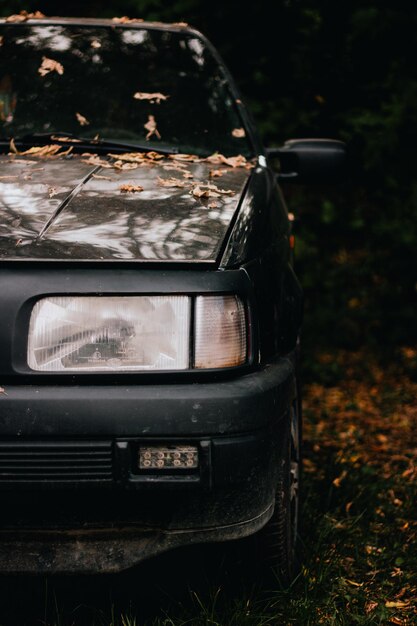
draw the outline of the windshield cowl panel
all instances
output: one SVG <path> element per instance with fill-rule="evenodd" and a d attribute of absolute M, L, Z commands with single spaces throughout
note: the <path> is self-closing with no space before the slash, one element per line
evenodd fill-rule
<path fill-rule="evenodd" d="M 206 156 L 215 152 L 231 155 L 253 156 L 239 111 L 225 73 L 204 41 L 193 31 L 100 26 L 68 24 L 4 24 L 0 25 L 0 137 L 4 140 L 39 134 L 58 133 L 62 136 L 136 144 L 149 145 L 149 150 L 170 149 Z"/>

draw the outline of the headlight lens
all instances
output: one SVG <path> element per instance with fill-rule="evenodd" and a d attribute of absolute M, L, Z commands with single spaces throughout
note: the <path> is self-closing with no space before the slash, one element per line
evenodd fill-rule
<path fill-rule="evenodd" d="M 245 312 L 243 303 L 237 296 L 232 295 L 228 296 L 202 296 L 196 298 L 195 321 L 195 368 L 219 368 L 240 366 L 245 363 L 247 356 L 247 338 Z"/>
<path fill-rule="evenodd" d="M 38 301 L 32 312 L 29 331 L 28 366 L 37 371 L 130 371 L 153 370 L 181 370 L 189 367 L 189 346 L 190 300 L 188 296 L 147 296 L 107 297 L 49 297 Z"/>
<path fill-rule="evenodd" d="M 43 298 L 34 305 L 30 321 L 28 348 L 28 366 L 35 371 L 98 372 L 104 371 L 123 372 L 170 370 L 225 368 L 243 365 L 247 360 L 247 336 L 245 306 L 236 295 L 208 295 L 195 297 L 194 347 L 194 359 L 190 358 L 191 312 L 192 299 L 188 296 L 64 296 Z"/>

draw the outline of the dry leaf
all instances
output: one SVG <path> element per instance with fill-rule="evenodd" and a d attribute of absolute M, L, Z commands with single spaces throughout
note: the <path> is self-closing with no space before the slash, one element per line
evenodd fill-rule
<path fill-rule="evenodd" d="M 139 18 L 130 18 L 127 16 L 124 16 L 120 17 L 113 17 L 112 20 L 115 23 L 121 24 L 132 23 L 137 22 L 135 23 L 140 23 L 144 21 L 143 19 Z"/>
<path fill-rule="evenodd" d="M 232 190 L 225 190 L 217 187 L 216 185 L 207 183 L 206 184 L 202 184 L 198 185 L 200 187 L 206 189 L 210 192 L 209 195 L 215 197 L 221 195 L 229 195 L 227 196 L 235 195 L 235 192 Z"/>
<path fill-rule="evenodd" d="M 140 165 L 137 163 L 124 162 L 120 160 L 118 160 L 112 164 L 115 169 L 120 170 L 125 170 L 123 171 L 137 169 Z"/>
<path fill-rule="evenodd" d="M 103 168 L 112 168 L 112 165 L 107 161 L 103 159 L 101 159 L 98 155 L 88 154 L 89 153 L 81 155 L 84 157 L 89 157 L 86 159 L 82 159 L 82 162 L 88 164 L 88 165 L 99 166 Z"/>
<path fill-rule="evenodd" d="M 390 608 L 399 608 L 399 609 L 408 607 L 410 603 L 409 601 L 386 601 L 385 603 L 385 607 Z"/>
<path fill-rule="evenodd" d="M 182 28 L 186 28 L 188 27 L 188 23 L 184 22 L 175 22 L 170 25 L 173 26 Z"/>
<path fill-rule="evenodd" d="M 193 179 L 194 177 L 192 173 L 186 170 L 178 170 L 182 172 L 183 178 L 188 179 Z"/>
<path fill-rule="evenodd" d="M 101 48 L 102 45 L 100 41 L 96 39 L 92 40 L 90 45 L 91 45 L 92 48 L 97 49 Z"/>
<path fill-rule="evenodd" d="M 214 209 L 219 207 L 218 203 L 213 201 L 208 204 L 208 208 Z"/>
<path fill-rule="evenodd" d="M 27 21 L 29 19 L 41 19 L 45 17 L 45 15 L 39 11 L 37 11 L 33 13 L 28 13 L 27 11 L 23 10 L 18 14 L 12 15 L 11 15 L 7 17 L 5 21 L 8 22 L 15 22 L 15 23 Z"/>
<path fill-rule="evenodd" d="M 141 100 L 147 100 L 151 102 L 152 103 L 160 104 L 161 101 L 165 101 L 170 97 L 159 92 L 150 93 L 140 92 L 136 92 L 133 96 L 134 99 Z"/>
<path fill-rule="evenodd" d="M 224 164 L 234 168 L 241 167 L 252 167 L 252 165 L 248 163 L 245 157 L 241 155 L 239 155 L 232 157 L 226 157 L 220 153 L 216 153 L 204 159 L 204 160 L 210 163 L 215 164 Z"/>
<path fill-rule="evenodd" d="M 190 193 L 195 197 L 198 198 L 207 198 L 213 195 L 217 196 L 217 194 L 214 194 L 207 189 L 203 189 L 199 186 L 197 186 L 192 189 Z"/>
<path fill-rule="evenodd" d="M 90 123 L 85 116 L 84 116 L 78 112 L 76 112 L 75 115 L 78 122 L 81 126 L 86 126 L 90 124 Z"/>
<path fill-rule="evenodd" d="M 112 180 L 111 177 L 95 174 L 93 174 L 92 177 L 98 179 L 111 181 Z"/>
<path fill-rule="evenodd" d="M 20 238 L 16 241 L 15 246 L 16 247 L 20 246 L 23 240 L 23 239 Z"/>
<path fill-rule="evenodd" d="M 58 73 L 59 75 L 63 75 L 64 71 L 64 68 L 62 64 L 52 59 L 43 56 L 41 65 L 38 69 L 38 73 L 43 77 L 50 73 L 54 71 Z"/>
<path fill-rule="evenodd" d="M 390 623 L 399 626 L 406 626 L 407 622 L 406 622 L 399 618 L 394 616 L 393 616 L 391 617 L 390 618 Z"/>
<path fill-rule="evenodd" d="M 341 475 L 333 480 L 332 484 L 337 488 L 338 488 L 341 486 L 341 482 L 345 479 L 347 475 L 347 471 L 345 470 L 344 470 Z"/>
<path fill-rule="evenodd" d="M 154 115 L 149 115 L 148 118 L 148 122 L 144 124 L 144 127 L 148 132 L 146 136 L 146 140 L 149 140 L 154 134 L 159 139 L 161 139 L 161 135 L 157 129 L 157 126 Z"/>
<path fill-rule="evenodd" d="M 345 579 L 346 582 L 351 585 L 355 587 L 362 587 L 364 583 L 358 583 L 354 581 L 349 579 Z"/>
<path fill-rule="evenodd" d="M 158 181 L 161 186 L 175 188 L 185 188 L 190 186 L 190 184 L 183 180 L 176 178 L 172 177 L 168 179 L 164 179 L 160 177 L 158 177 Z"/>
<path fill-rule="evenodd" d="M 169 155 L 169 158 L 176 161 L 193 162 L 200 162 L 201 160 L 197 155 L 187 154 L 176 154 L 174 155 Z"/>
<path fill-rule="evenodd" d="M 59 190 L 57 188 L 53 187 L 48 187 L 48 194 L 49 198 L 51 198 L 59 193 Z"/>
<path fill-rule="evenodd" d="M 370 601 L 368 601 L 365 605 L 365 610 L 366 614 L 368 614 L 372 612 L 378 606 L 378 602 Z"/>
<path fill-rule="evenodd" d="M 9 146 L 10 150 L 11 153 L 15 154 L 19 154 L 19 152 L 15 144 L 15 142 L 13 138 L 11 138 Z"/>
<path fill-rule="evenodd" d="M 244 138 L 246 134 L 244 129 L 242 128 L 236 128 L 232 130 L 232 136 L 236 138 Z"/>
<path fill-rule="evenodd" d="M 124 184 L 119 187 L 121 193 L 134 193 L 143 191 L 144 189 L 142 186 L 138 185 L 126 184 Z"/>
<path fill-rule="evenodd" d="M 81 141 L 80 139 L 69 137 L 62 136 L 58 136 L 52 135 L 51 138 L 51 140 L 56 141 L 75 143 L 80 143 Z"/>
<path fill-rule="evenodd" d="M 64 156 L 68 154 L 72 151 L 72 147 L 71 147 L 61 153 L 62 147 L 53 143 L 49 145 L 41 146 L 34 146 L 23 152 L 18 152 L 19 155 L 23 156 L 28 155 L 32 155 L 38 157 L 47 157 Z"/>
<path fill-rule="evenodd" d="M 6 175 L 4 176 L 0 176 L 0 180 L 13 179 L 20 178 L 16 175 Z"/>
<path fill-rule="evenodd" d="M 214 170 L 210 170 L 209 175 L 210 178 L 220 177 L 229 170 L 225 169 L 216 169 Z"/>

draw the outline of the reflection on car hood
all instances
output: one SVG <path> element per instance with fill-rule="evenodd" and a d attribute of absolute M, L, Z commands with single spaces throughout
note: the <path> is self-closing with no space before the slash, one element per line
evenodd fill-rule
<path fill-rule="evenodd" d="M 52 159 L 0 155 L 0 259 L 112 260 L 193 262 L 198 261 L 215 262 L 236 210 L 250 171 L 244 167 L 234 168 L 199 162 L 186 164 L 187 179 L 183 176 L 181 168 L 175 169 L 175 162 L 169 159 L 141 164 L 137 169 L 125 170 L 96 167 L 80 156 Z M 191 193 L 194 185 L 208 183 L 233 193 L 207 198 L 197 198 Z M 165 187 L 160 180 L 172 178 L 186 182 L 187 187 Z M 143 191 L 121 192 L 121 185 L 143 186 Z M 221 167 L 222 176 L 210 179 L 210 171 Z"/>

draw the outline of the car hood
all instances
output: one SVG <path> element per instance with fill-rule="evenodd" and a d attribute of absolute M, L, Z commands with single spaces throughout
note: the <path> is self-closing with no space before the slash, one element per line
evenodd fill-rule
<path fill-rule="evenodd" d="M 166 158 L 133 163 L 127 160 L 118 162 L 119 170 L 115 166 L 115 160 L 95 156 L 71 155 L 54 158 L 0 155 L 0 260 L 105 260 L 187 262 L 208 262 L 215 263 L 237 209 L 250 172 L 249 166 L 231 167 L 220 163 L 203 161 L 191 162 Z M 218 193 L 209 184 L 226 193 Z"/>

